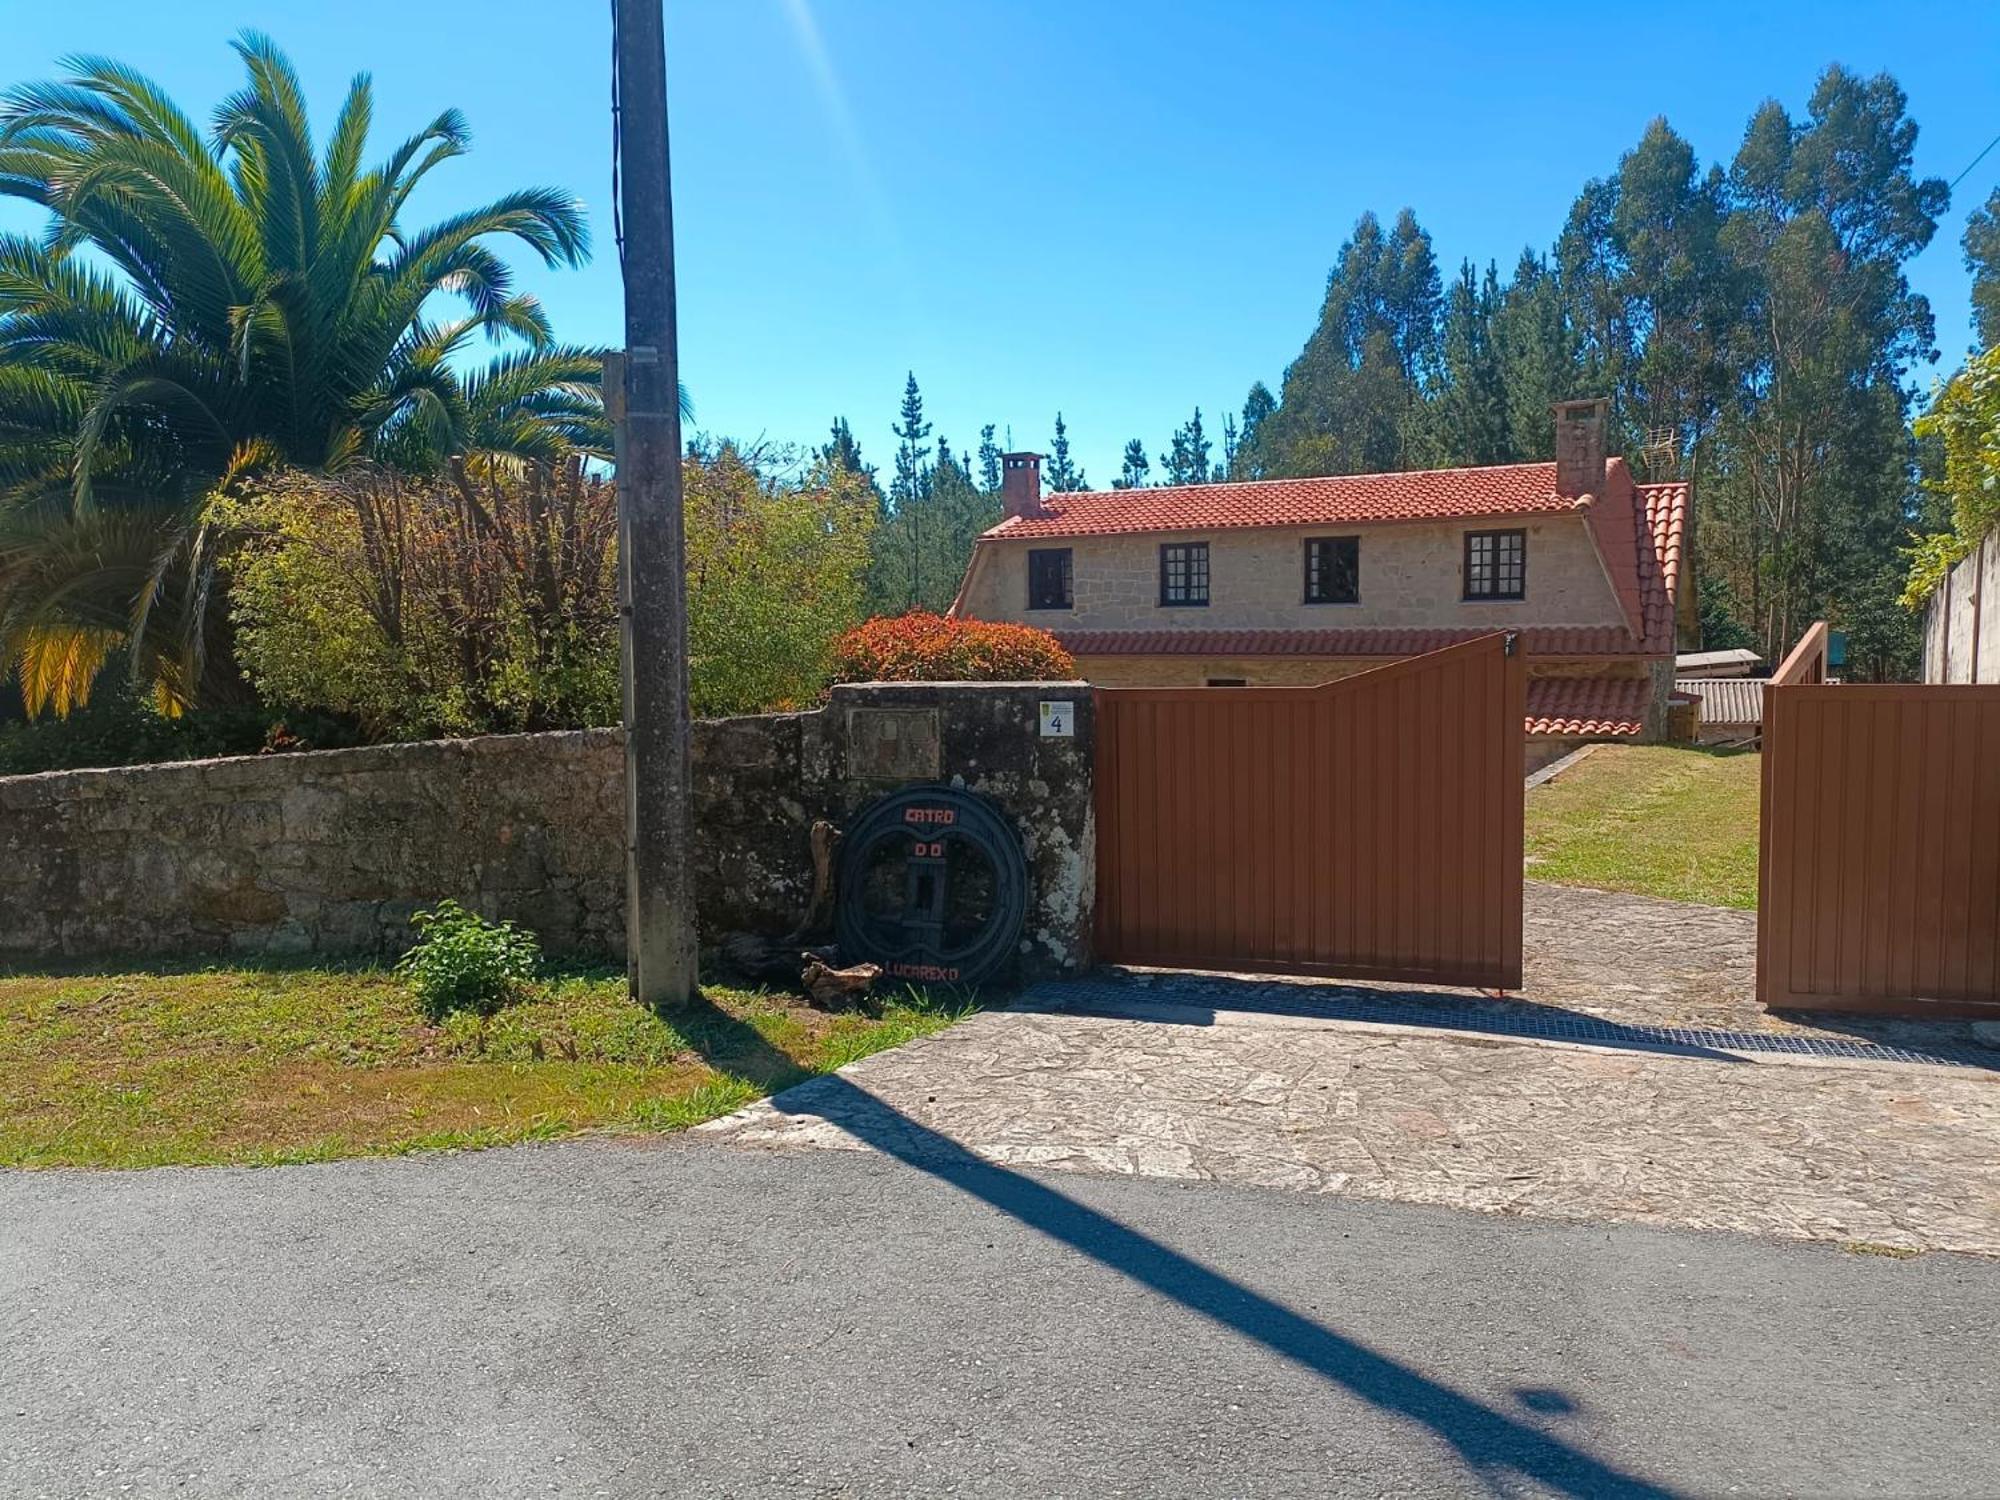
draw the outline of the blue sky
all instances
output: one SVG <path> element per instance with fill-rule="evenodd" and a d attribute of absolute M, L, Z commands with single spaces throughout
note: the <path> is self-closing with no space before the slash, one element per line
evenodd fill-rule
<path fill-rule="evenodd" d="M 1768 95 L 1801 115 L 1815 76 L 1830 61 L 1898 77 L 1919 123 L 1918 170 L 1952 179 L 2000 129 L 2000 6 L 1945 4 L 1406 5 L 1155 0 L 667 0 L 685 375 L 706 430 L 817 442 L 836 413 L 848 414 L 868 458 L 886 468 L 905 370 L 915 369 L 937 428 L 965 448 L 989 420 L 1023 447 L 1045 447 L 1058 408 L 1094 483 L 1109 482 L 1126 438 L 1141 435 L 1156 454 L 1197 402 L 1215 426 L 1257 377 L 1274 386 L 1313 323 L 1328 266 L 1359 213 L 1414 207 L 1447 268 L 1549 245 L 1581 183 L 1609 172 L 1654 115 L 1665 114 L 1708 161 L 1730 155 L 1754 106 Z M 246 25 L 270 31 L 296 60 L 323 121 L 355 71 L 375 74 L 382 147 L 449 104 L 471 117 L 475 152 L 439 173 L 414 216 L 431 216 L 522 183 L 561 184 L 589 204 L 599 252 L 585 271 L 526 274 L 570 340 L 615 343 L 622 319 L 609 213 L 608 2 L 485 0 L 475 9 L 374 0 L 305 4 L 257 0 L 0 0 L 0 78 L 46 76 L 71 51 L 106 51 L 151 73 L 200 117 L 239 79 L 227 39 Z M 1999 149 L 1967 178 L 1912 279 L 1934 302 L 1948 367 L 1969 343 L 1967 281 L 1957 243 L 1965 215 L 2000 182 Z"/>

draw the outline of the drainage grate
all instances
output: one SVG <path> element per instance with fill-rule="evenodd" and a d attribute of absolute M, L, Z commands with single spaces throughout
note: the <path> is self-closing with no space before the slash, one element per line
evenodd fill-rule
<path fill-rule="evenodd" d="M 1562 1041 L 1696 1056 L 1757 1053 L 1856 1061 L 1911 1063 L 2000 1070 L 2000 1051 L 1973 1046 L 1944 1045 L 1916 1047 L 1788 1034 L 1619 1023 L 1572 1012 L 1534 1012 L 1531 1002 L 1508 1000 L 1473 1006 L 1426 998 L 1387 997 L 1372 991 L 1304 992 L 1294 985 L 1268 985 L 1178 977 L 1154 982 L 1088 979 L 1047 982 L 1032 989 L 1024 999 L 1085 1015 L 1150 1003 L 1205 1009 L 1267 1013 Z"/>

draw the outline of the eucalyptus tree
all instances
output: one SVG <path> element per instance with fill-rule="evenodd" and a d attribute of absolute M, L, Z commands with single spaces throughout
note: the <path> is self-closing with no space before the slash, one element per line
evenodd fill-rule
<path fill-rule="evenodd" d="M 470 144 L 466 120 L 447 109 L 373 165 L 366 163 L 374 100 L 366 75 L 353 81 L 322 149 L 316 147 L 298 75 L 271 40 L 247 33 L 234 44 L 247 76 L 203 130 L 148 78 L 112 60 L 73 58 L 66 79 L 18 85 L 0 98 L 0 192 L 48 210 L 46 234 L 0 237 L 0 666 L 18 671 L 31 709 L 80 702 L 109 652 L 122 647 L 163 704 L 176 708 L 244 692 L 228 652 L 226 495 L 232 486 L 278 466 L 326 472 L 365 462 L 421 471 L 458 458 L 516 463 L 607 448 L 598 351 L 557 342 L 538 300 L 520 290 L 497 245 L 511 240 L 551 267 L 579 265 L 589 253 L 582 207 L 560 190 L 528 187 L 422 227 L 404 222 L 411 194 Z"/>

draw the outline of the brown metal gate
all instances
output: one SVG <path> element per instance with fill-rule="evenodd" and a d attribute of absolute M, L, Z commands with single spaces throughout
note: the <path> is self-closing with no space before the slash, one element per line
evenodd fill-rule
<path fill-rule="evenodd" d="M 1764 699 L 1757 997 L 1767 1006 L 1924 1015 L 1959 1014 L 2000 1016 L 2000 687 L 1938 686 L 1772 685 Z"/>
<path fill-rule="evenodd" d="M 1109 962 L 1515 988 L 1521 976 L 1524 663 L 1508 637 L 1494 635 L 1317 687 L 1108 689 L 1097 691 L 1098 952 Z"/>

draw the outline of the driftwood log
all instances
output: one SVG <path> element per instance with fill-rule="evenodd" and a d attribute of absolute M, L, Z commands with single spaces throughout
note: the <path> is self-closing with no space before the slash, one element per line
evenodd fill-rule
<path fill-rule="evenodd" d="M 721 940 L 720 953 L 726 963 L 749 979 L 786 986 L 804 994 L 816 1008 L 846 1011 L 864 1003 L 881 970 L 871 962 L 842 966 L 837 948 L 807 946 L 812 938 L 830 931 L 834 893 L 834 868 L 840 833 L 829 821 L 815 820 L 809 834 L 814 876 L 807 908 L 797 928 L 777 940 L 746 932 L 729 933 Z"/>
<path fill-rule="evenodd" d="M 866 962 L 846 967 L 836 967 L 821 958 L 808 956 L 801 973 L 801 982 L 808 998 L 815 1007 L 824 1010 L 848 1010 L 864 1004 L 875 981 L 882 972 L 878 965 Z"/>
<path fill-rule="evenodd" d="M 727 935 L 720 944 L 721 957 L 733 969 L 751 980 L 784 986 L 804 994 L 818 1009 L 850 1010 L 863 1002 L 882 971 L 873 963 L 842 965 L 837 949 L 829 947 L 803 949 L 782 940 L 742 932 Z"/>
<path fill-rule="evenodd" d="M 799 924 L 784 940 L 788 944 L 802 943 L 831 932 L 835 877 L 835 861 L 841 835 L 831 822 L 820 818 L 811 825 L 809 839 L 813 869 L 812 885 L 807 908 Z"/>

